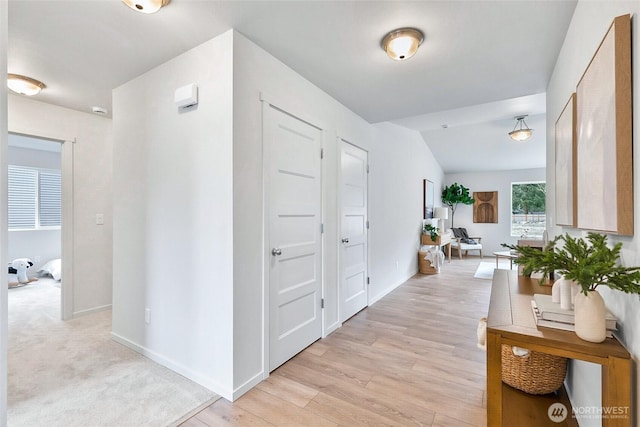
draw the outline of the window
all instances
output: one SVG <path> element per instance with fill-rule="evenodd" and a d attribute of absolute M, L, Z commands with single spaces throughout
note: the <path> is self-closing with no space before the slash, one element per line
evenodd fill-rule
<path fill-rule="evenodd" d="M 61 227 L 61 176 L 59 171 L 51 170 L 42 170 L 33 168 L 8 165 L 8 222 L 10 230 L 23 229 L 36 229 L 56 227 Z"/>
<path fill-rule="evenodd" d="M 543 233 L 546 228 L 546 183 L 542 181 L 540 182 L 523 182 L 511 184 L 511 236 L 523 238 L 534 237 L 532 238 L 542 237 Z"/>

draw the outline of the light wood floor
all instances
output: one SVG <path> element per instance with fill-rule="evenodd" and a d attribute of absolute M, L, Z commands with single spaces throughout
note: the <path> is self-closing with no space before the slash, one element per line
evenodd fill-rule
<path fill-rule="evenodd" d="M 270 377 L 233 403 L 221 399 L 184 423 L 183 427 L 226 426 L 387 426 L 410 425 L 433 426 L 486 426 L 485 381 L 485 353 L 476 347 L 476 330 L 478 319 L 487 313 L 491 281 L 472 277 L 481 259 L 475 257 L 445 264 L 440 275 L 417 275 L 375 304 L 359 313 L 328 337 L 315 343 L 273 372 Z M 484 258 L 490 263 L 494 258 Z"/>

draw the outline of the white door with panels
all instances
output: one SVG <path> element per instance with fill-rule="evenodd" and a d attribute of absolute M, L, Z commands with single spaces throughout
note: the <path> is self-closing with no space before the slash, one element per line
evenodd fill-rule
<path fill-rule="evenodd" d="M 264 109 L 263 132 L 267 171 L 268 236 L 269 288 L 269 371 L 273 370 L 321 337 L 322 329 L 321 302 L 322 294 L 321 196 L 321 156 L 322 130 L 266 103 Z"/>
<path fill-rule="evenodd" d="M 340 139 L 341 178 L 340 185 L 341 226 L 340 261 L 340 283 L 341 321 L 346 320 L 367 306 L 368 296 L 368 272 L 367 268 L 368 240 L 367 194 L 368 190 L 368 152 Z"/>

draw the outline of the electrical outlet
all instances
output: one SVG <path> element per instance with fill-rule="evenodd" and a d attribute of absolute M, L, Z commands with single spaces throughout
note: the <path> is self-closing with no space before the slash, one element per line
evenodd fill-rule
<path fill-rule="evenodd" d="M 146 324 L 150 324 L 150 310 L 151 309 L 147 308 L 145 310 L 145 322 Z"/>
<path fill-rule="evenodd" d="M 39 262 L 41 261 L 41 257 L 39 256 L 35 256 L 34 258 L 34 262 L 38 263 Z"/>
<path fill-rule="evenodd" d="M 104 225 L 104 214 L 96 214 L 96 225 Z"/>

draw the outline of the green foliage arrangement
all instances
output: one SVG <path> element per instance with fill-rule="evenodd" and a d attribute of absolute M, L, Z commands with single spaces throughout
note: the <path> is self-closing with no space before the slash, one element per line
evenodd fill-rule
<path fill-rule="evenodd" d="M 627 293 L 640 294 L 640 267 L 625 267 L 620 265 L 620 252 L 623 244 L 619 242 L 611 248 L 607 246 L 607 236 L 598 233 L 590 232 L 585 239 L 571 237 L 568 233 L 555 238 L 541 251 L 535 248 L 504 244 L 502 245 L 518 252 L 519 256 L 516 262 L 523 265 L 523 274 L 528 275 L 536 271 L 543 274 L 541 282 L 548 277 L 553 270 L 559 272 L 567 279 L 572 280 L 580 286 L 582 292 L 586 295 L 601 285 Z M 564 242 L 561 248 L 557 246 L 557 242 Z"/>
<path fill-rule="evenodd" d="M 456 182 L 448 186 L 443 189 L 441 198 L 443 203 L 448 206 L 451 210 L 451 226 L 454 227 L 454 215 L 458 204 L 461 203 L 467 205 L 472 205 L 475 201 L 469 194 L 469 189 L 460 184 Z"/>
<path fill-rule="evenodd" d="M 423 234 L 429 234 L 432 241 L 435 242 L 438 237 L 438 228 L 430 224 L 425 224 L 423 228 Z"/>

